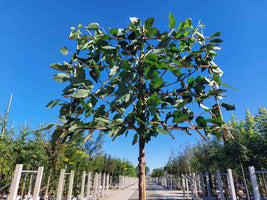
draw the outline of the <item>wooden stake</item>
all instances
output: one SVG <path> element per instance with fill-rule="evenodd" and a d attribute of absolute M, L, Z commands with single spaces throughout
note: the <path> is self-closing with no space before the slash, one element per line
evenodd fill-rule
<path fill-rule="evenodd" d="M 22 168 L 23 170 L 23 165 L 21 164 L 17 164 L 16 166 L 14 175 L 12 181 L 9 191 L 9 193 L 8 200 L 16 200 L 17 194 L 18 189 L 21 176 Z"/>
<path fill-rule="evenodd" d="M 71 200 L 72 198 L 73 183 L 74 181 L 74 170 L 71 170 L 70 179 L 69 180 L 69 184 L 68 193 L 67 200 Z"/>
<path fill-rule="evenodd" d="M 62 199 L 63 189 L 64 183 L 65 169 L 61 169 L 59 180 L 57 192 L 57 196 L 56 200 L 60 200 Z"/>
<path fill-rule="evenodd" d="M 39 200 L 39 195 L 42 179 L 44 167 L 38 167 L 37 176 L 36 178 L 34 191 L 32 200 Z"/>
<path fill-rule="evenodd" d="M 220 198 L 221 200 L 225 200 L 223 189 L 222 181 L 221 178 L 221 174 L 219 170 L 216 171 L 217 175 L 217 179 L 218 185 L 220 192 Z"/>
<path fill-rule="evenodd" d="M 91 172 L 88 173 L 87 187 L 86 198 L 89 199 L 90 192 L 91 182 Z"/>
<path fill-rule="evenodd" d="M 233 177 L 232 172 L 232 170 L 231 169 L 227 169 L 227 177 L 229 185 L 229 187 L 231 195 L 231 200 L 236 200 L 236 194 L 235 190 Z"/>
<path fill-rule="evenodd" d="M 82 178 L 81 188 L 80 199 L 83 200 L 84 192 L 85 183 L 86 175 L 86 171 L 83 171 Z"/>
<path fill-rule="evenodd" d="M 261 198 L 258 185 L 256 176 L 255 171 L 255 170 L 254 166 L 249 166 L 249 172 L 252 183 L 253 189 L 254 199 L 257 200 L 261 200 Z"/>

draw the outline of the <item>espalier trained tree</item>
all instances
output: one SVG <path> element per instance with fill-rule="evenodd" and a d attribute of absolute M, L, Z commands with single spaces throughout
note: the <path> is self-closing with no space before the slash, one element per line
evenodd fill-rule
<path fill-rule="evenodd" d="M 154 18 L 149 18 L 142 24 L 139 18 L 130 17 L 130 24 L 125 28 L 117 28 L 109 29 L 108 33 L 97 23 L 91 23 L 87 26 L 80 25 L 76 28 L 72 27 L 69 39 L 78 42 L 74 53 L 65 47 L 60 48 L 61 53 L 71 57 L 69 62 L 51 64 L 50 67 L 61 72 L 55 75 L 53 79 L 61 83 L 66 81 L 68 84 L 63 91 L 64 100 L 57 99 L 49 103 L 47 107 L 51 108 L 58 104 L 61 108 L 59 118 L 63 124 L 57 126 L 52 136 L 54 144 L 60 141 L 69 140 L 80 134 L 87 132 L 87 139 L 97 130 L 107 133 L 114 139 L 118 136 L 123 135 L 133 134 L 133 145 L 138 142 L 139 146 L 139 200 L 145 200 L 145 144 L 160 133 L 170 135 L 173 139 L 172 130 L 181 130 L 189 134 L 191 130 L 195 130 L 205 140 L 204 132 L 207 135 L 213 134 L 217 136 L 224 135 L 224 139 L 231 135 L 229 131 L 229 126 L 222 121 L 221 105 L 228 110 L 234 109 L 234 105 L 219 102 L 218 98 L 224 97 L 225 90 L 220 89 L 220 85 L 229 86 L 221 82 L 222 70 L 212 61 L 217 54 L 215 51 L 220 49 L 219 44 L 223 41 L 218 38 L 221 32 L 216 32 L 210 37 L 204 37 L 202 30 L 204 26 L 199 22 L 196 27 L 192 27 L 192 20 L 188 18 L 177 26 L 173 15 L 169 13 L 169 29 L 163 32 L 153 26 Z M 51 128 L 54 124 L 50 124 L 47 128 Z"/>

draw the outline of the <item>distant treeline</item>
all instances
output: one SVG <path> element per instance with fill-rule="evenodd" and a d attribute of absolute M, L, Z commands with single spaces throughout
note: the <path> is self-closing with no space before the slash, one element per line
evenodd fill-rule
<path fill-rule="evenodd" d="M 5 122 L 6 116 L 3 115 L 0 119 L 0 128 L 1 132 L 0 139 L 0 188 L 9 183 L 13 175 L 16 164 L 24 164 L 24 169 L 35 170 L 40 166 L 44 166 L 45 179 L 50 175 L 55 179 L 59 176 L 60 169 L 64 168 L 68 171 L 75 170 L 75 174 L 79 177 L 82 173 L 82 171 L 88 171 L 105 173 L 109 173 L 114 179 L 120 175 L 130 176 L 132 177 L 136 176 L 136 170 L 132 163 L 126 160 L 122 160 L 108 155 L 102 150 L 103 136 L 101 133 L 97 137 L 92 140 L 87 140 L 85 143 L 82 135 L 77 137 L 74 142 L 67 142 L 56 145 L 55 147 L 51 145 L 51 133 L 47 131 L 32 130 L 29 123 L 25 123 L 23 126 L 19 126 L 16 128 L 6 120 Z"/>
<path fill-rule="evenodd" d="M 187 174 L 191 172 L 215 172 L 216 170 L 220 170 L 225 173 L 228 167 L 234 170 L 238 173 L 240 173 L 242 166 L 247 173 L 248 166 L 253 166 L 258 170 L 267 169 L 267 109 L 260 107 L 257 114 L 255 115 L 250 114 L 249 110 L 246 111 L 245 119 L 240 121 L 236 120 L 233 115 L 232 120 L 227 123 L 232 125 L 231 132 L 234 138 L 225 140 L 224 136 L 220 137 L 211 137 L 206 141 L 201 141 L 193 146 L 185 146 L 183 151 L 172 152 L 166 165 L 162 168 L 154 169 L 152 176 L 156 177 L 161 176 L 165 173 L 174 174 L 177 178 L 182 174 Z"/>

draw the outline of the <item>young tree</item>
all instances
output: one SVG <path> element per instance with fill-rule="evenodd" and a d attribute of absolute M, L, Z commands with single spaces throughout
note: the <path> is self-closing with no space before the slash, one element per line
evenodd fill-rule
<path fill-rule="evenodd" d="M 163 32 L 153 26 L 154 18 L 149 18 L 142 24 L 139 18 L 130 17 L 131 23 L 125 28 L 111 28 L 108 33 L 96 23 L 91 23 L 87 26 L 80 25 L 72 28 L 69 39 L 77 41 L 76 50 L 72 54 L 65 46 L 59 50 L 65 55 L 71 55 L 70 61 L 62 64 L 54 63 L 49 66 L 61 72 L 52 77 L 56 81 L 69 83 L 63 91 L 64 100 L 57 99 L 49 103 L 47 107 L 51 108 L 58 104 L 61 106 L 59 119 L 64 125 L 58 125 L 52 137 L 55 143 L 68 140 L 75 135 L 84 133 L 88 129 L 88 138 L 96 129 L 108 134 L 114 139 L 119 135 L 128 134 L 129 130 L 134 130 L 133 145 L 138 142 L 139 146 L 139 199 L 145 199 L 145 144 L 160 133 L 169 135 L 174 138 L 170 131 L 181 130 L 189 134 L 189 130 L 196 130 L 201 137 L 205 138 L 199 129 L 204 129 L 206 134 L 214 134 L 218 137 L 222 131 L 227 140 L 227 135 L 231 136 L 228 125 L 223 122 L 220 105 L 218 97 L 224 97 L 225 90 L 220 89 L 220 85 L 229 86 L 221 82 L 222 70 L 213 61 L 222 39 L 217 38 L 221 32 L 216 32 L 210 37 L 204 37 L 202 30 L 203 25 L 199 22 L 194 28 L 190 17 L 175 27 L 175 20 L 172 14 L 169 14 L 169 29 Z M 234 109 L 234 105 L 222 103 L 222 106 L 229 110 Z"/>

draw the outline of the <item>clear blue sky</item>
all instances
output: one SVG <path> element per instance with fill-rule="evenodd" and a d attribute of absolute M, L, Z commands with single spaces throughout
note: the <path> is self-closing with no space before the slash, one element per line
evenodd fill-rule
<path fill-rule="evenodd" d="M 190 17 L 196 22 L 201 19 L 202 23 L 206 24 L 205 33 L 210 34 L 217 31 L 222 31 L 223 47 L 215 61 L 224 71 L 223 81 L 237 88 L 227 92 L 226 102 L 236 104 L 236 111 L 224 113 L 225 119 L 229 119 L 232 113 L 240 120 L 244 117 L 245 109 L 249 108 L 255 114 L 259 106 L 266 106 L 267 95 L 266 91 L 267 59 L 266 53 L 267 49 L 266 41 L 267 23 L 267 1 L 263 0 L 252 1 L 248 0 L 223 1 L 219 0 L 211 0 L 201 1 L 197 0 L 185 1 L 172 0 L 164 1 L 150 0 L 122 1 L 58 0 L 37 1 L 33 0 L 15 0 L 11 1 L 0 1 L 0 16 L 1 22 L 0 43 L 0 64 L 1 68 L 0 89 L 0 113 L 5 110 L 11 91 L 14 96 L 9 119 L 20 125 L 26 120 L 30 120 L 34 128 L 41 123 L 57 122 L 58 108 L 48 109 L 44 106 L 52 99 L 58 98 L 63 88 L 50 77 L 57 73 L 47 66 L 52 63 L 64 61 L 65 57 L 60 54 L 59 49 L 64 45 L 68 46 L 71 42 L 67 38 L 71 27 L 80 24 L 86 25 L 92 22 L 98 22 L 104 27 L 124 27 L 129 21 L 129 17 L 138 17 L 144 20 L 149 17 L 156 17 L 155 24 L 163 29 L 168 29 L 168 15 L 170 11 L 178 22 Z M 177 131 L 174 142 L 169 136 L 160 136 L 147 145 L 146 156 L 147 165 L 151 168 L 161 167 L 166 163 L 172 149 L 179 149 L 182 145 L 193 144 L 201 138 L 196 133 L 191 137 Z M 128 159 L 137 165 L 138 146 L 131 146 L 131 138 L 118 137 L 114 143 L 110 138 L 106 137 L 104 148 L 106 152 L 115 156 Z"/>

